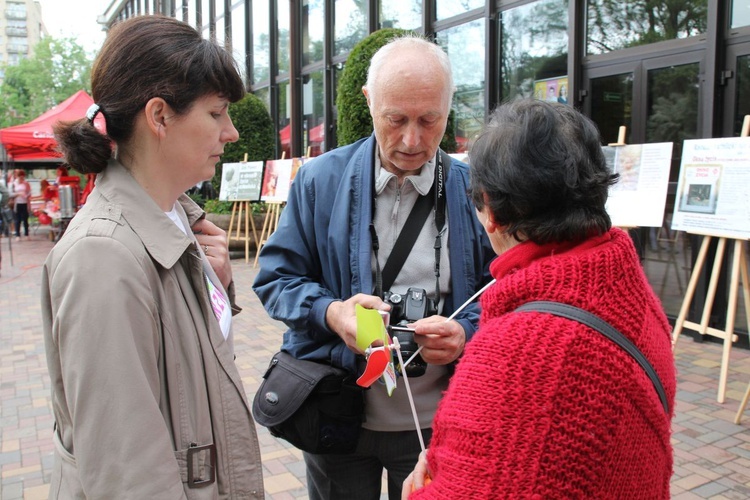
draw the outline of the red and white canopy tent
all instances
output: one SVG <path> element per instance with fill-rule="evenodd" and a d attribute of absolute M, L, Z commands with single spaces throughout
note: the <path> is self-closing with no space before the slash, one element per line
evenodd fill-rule
<path fill-rule="evenodd" d="M 93 101 L 86 91 L 81 90 L 28 123 L 0 129 L 0 141 L 12 161 L 20 161 L 28 160 L 51 161 L 59 161 L 61 155 L 56 151 L 57 145 L 52 130 L 53 125 L 59 121 L 74 121 L 85 117 L 88 109 Z M 99 130 L 105 131 L 104 118 L 100 114 L 95 121 L 95 125 Z"/>

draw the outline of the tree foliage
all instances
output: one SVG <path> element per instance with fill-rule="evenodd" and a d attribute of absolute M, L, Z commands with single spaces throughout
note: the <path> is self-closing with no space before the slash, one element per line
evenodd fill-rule
<path fill-rule="evenodd" d="M 680 38 L 699 35 L 707 31 L 707 0 L 671 0 L 666 2 L 658 0 L 637 0 L 625 2 L 618 0 L 596 0 L 587 3 L 588 31 L 588 52 L 595 54 L 606 53 L 614 50 Z"/>
<path fill-rule="evenodd" d="M 44 37 L 34 48 L 34 56 L 20 60 L 18 65 L 3 67 L 5 76 L 0 89 L 0 128 L 28 122 L 82 89 L 90 93 L 90 77 L 93 57 L 72 38 L 64 38 Z"/>

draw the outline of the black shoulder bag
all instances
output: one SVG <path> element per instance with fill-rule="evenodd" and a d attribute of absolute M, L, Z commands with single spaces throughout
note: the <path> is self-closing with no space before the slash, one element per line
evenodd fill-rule
<path fill-rule="evenodd" d="M 320 362 L 297 359 L 282 350 L 274 355 L 264 375 L 263 380 L 253 400 L 252 411 L 254 419 L 269 430 L 273 436 L 284 439 L 303 451 L 318 454 L 347 454 L 355 451 L 364 414 L 364 389 L 356 384 L 356 377 L 344 369 Z"/>

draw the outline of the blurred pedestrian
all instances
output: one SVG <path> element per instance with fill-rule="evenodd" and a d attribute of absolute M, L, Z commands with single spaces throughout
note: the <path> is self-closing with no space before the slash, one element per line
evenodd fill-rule
<path fill-rule="evenodd" d="M 4 183 L 0 182 L 0 243 L 2 243 L 2 238 L 5 236 L 9 236 L 9 231 L 10 219 L 9 214 L 10 210 L 8 206 L 10 199 L 10 193 Z M 0 271 L 2 268 L 2 247 L 0 244 Z"/>
<path fill-rule="evenodd" d="M 25 171 L 21 169 L 16 169 L 12 186 L 12 192 L 14 212 L 15 239 L 20 241 L 21 233 L 21 227 L 23 224 L 23 235 L 27 240 L 29 237 L 29 210 L 31 195 L 31 187 L 27 180 Z"/>

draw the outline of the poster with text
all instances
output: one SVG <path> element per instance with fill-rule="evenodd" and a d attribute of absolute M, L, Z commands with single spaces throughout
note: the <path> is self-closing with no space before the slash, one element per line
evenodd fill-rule
<path fill-rule="evenodd" d="M 672 224 L 673 229 L 699 234 L 740 239 L 750 239 L 750 138 L 744 137 L 731 138 L 686 140 L 684 144 Z"/>
<path fill-rule="evenodd" d="M 265 202 L 286 202 L 291 185 L 300 167 L 304 162 L 305 158 L 301 157 L 296 158 L 272 160 L 268 160 L 263 178 L 263 182 L 260 199 Z"/>
<path fill-rule="evenodd" d="M 621 227 L 661 227 L 663 222 L 670 172 L 673 143 L 638 144 L 622 146 L 608 146 L 603 148 L 607 162 L 611 170 L 619 175 L 618 183 L 610 187 L 609 196 L 606 207 L 613 225 Z"/>
<path fill-rule="evenodd" d="M 219 200 L 222 201 L 259 201 L 261 192 L 261 182 L 263 178 L 263 161 L 248 162 L 230 163 L 223 164 Z"/>

